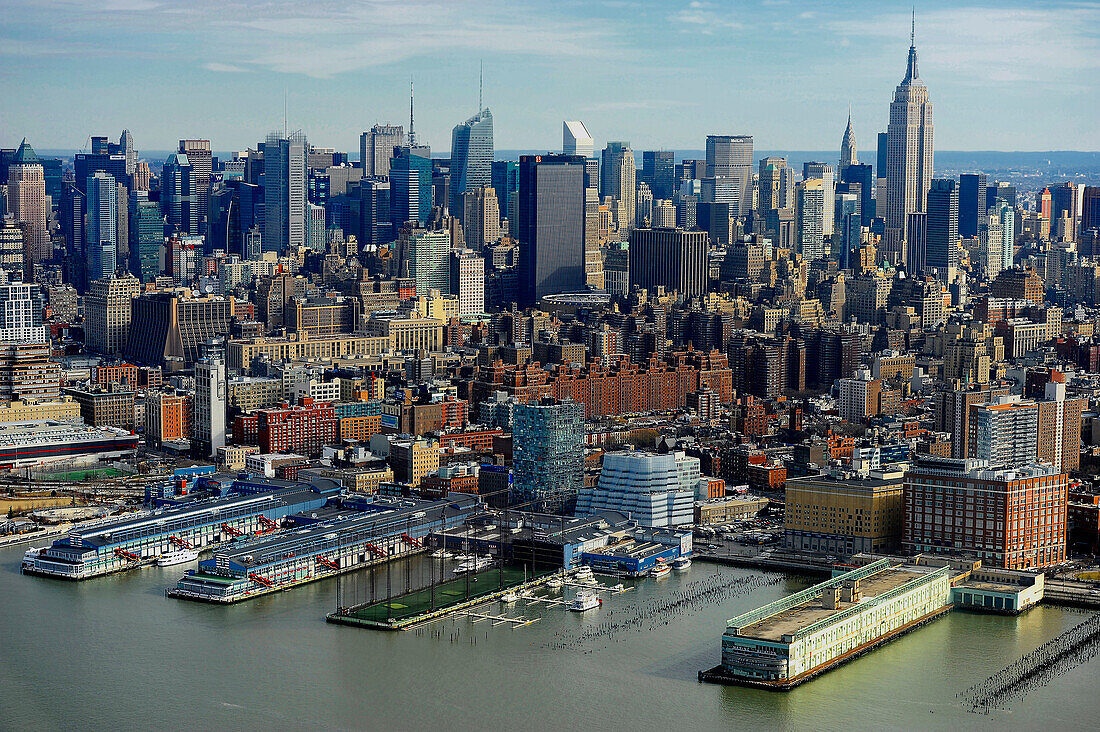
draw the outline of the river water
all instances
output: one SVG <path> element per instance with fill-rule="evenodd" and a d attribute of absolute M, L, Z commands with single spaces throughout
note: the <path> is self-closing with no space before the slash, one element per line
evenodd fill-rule
<path fill-rule="evenodd" d="M 718 603 L 697 604 L 677 613 L 578 642 L 584 630 L 634 617 L 637 612 L 708 581 L 744 580 L 760 573 L 698 562 L 686 573 L 636 583 L 636 589 L 607 599 L 600 610 L 580 615 L 549 607 L 513 609 L 541 621 L 519 629 L 460 620 L 437 623 L 422 632 L 387 633 L 326 624 L 323 617 L 336 606 L 336 580 L 328 580 L 227 608 L 164 598 L 163 591 L 181 575 L 180 568 L 154 568 L 78 583 L 21 576 L 17 568 L 23 548 L 0 549 L 0 729 L 351 729 L 546 730 L 913 729 L 1095 729 L 1100 706 L 1097 684 L 1098 659 L 1075 668 L 1001 711 L 979 716 L 958 705 L 955 695 L 1085 618 L 1078 612 L 1041 606 L 1018 618 L 954 613 L 786 694 L 697 683 L 696 671 L 717 664 L 725 619 L 807 585 L 804 579 L 788 578 Z"/>

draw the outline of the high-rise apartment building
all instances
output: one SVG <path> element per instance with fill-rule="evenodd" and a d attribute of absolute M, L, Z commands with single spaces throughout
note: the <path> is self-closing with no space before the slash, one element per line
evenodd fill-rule
<path fill-rule="evenodd" d="M 820 179 L 823 183 L 824 199 L 826 204 L 824 209 L 823 224 L 823 236 L 833 236 L 834 218 L 831 203 L 834 197 L 836 189 L 836 180 L 832 166 L 821 162 L 803 162 L 803 180 Z"/>
<path fill-rule="evenodd" d="M 1079 469 L 1080 465 L 1082 415 L 1088 404 L 1088 400 L 1082 397 L 1068 398 L 1066 392 L 1065 376 L 1055 370 L 1056 379 L 1044 384 L 1044 399 L 1037 402 L 1036 462 L 1051 464 L 1062 472 L 1068 473 Z"/>
<path fill-rule="evenodd" d="M 520 296 L 523 304 L 534 304 L 545 295 L 584 290 L 586 282 L 584 251 L 585 219 L 585 159 L 579 156 L 555 155 L 525 155 L 520 159 L 519 220 L 515 235 L 520 244 Z"/>
<path fill-rule="evenodd" d="M 927 202 L 927 253 L 926 266 L 931 269 L 935 269 L 939 280 L 947 282 L 953 281 L 959 262 L 959 187 L 954 179 L 934 179 L 930 186 Z"/>
<path fill-rule="evenodd" d="M 24 224 L 24 262 L 29 274 L 35 263 L 49 259 L 52 255 L 52 245 L 47 228 L 47 214 L 46 189 L 43 165 L 33 149 L 24 138 L 9 164 L 7 171 L 7 188 L 8 208 L 16 220 Z"/>
<path fill-rule="evenodd" d="M 567 121 L 563 121 L 563 155 L 578 155 L 585 158 L 591 158 L 594 154 L 594 140 L 584 124 L 580 120 Z"/>
<path fill-rule="evenodd" d="M 492 182 L 491 168 L 494 156 L 493 118 L 489 109 L 485 108 L 464 122 L 454 127 L 452 134 L 449 198 L 448 204 L 451 215 L 458 217 L 464 216 L 463 195 L 468 191 L 491 186 Z"/>
<path fill-rule="evenodd" d="M 931 183 L 933 167 L 933 126 L 932 107 L 926 85 L 919 79 L 915 43 L 911 41 L 905 77 L 896 89 L 894 100 L 890 106 L 890 119 L 887 134 L 887 200 L 885 225 L 900 232 L 901 239 L 905 237 L 906 218 L 909 213 L 925 211 L 927 193 Z"/>
<path fill-rule="evenodd" d="M 43 323 L 43 312 L 44 300 L 41 289 L 38 285 L 19 282 L 0 283 L 0 343 L 49 343 L 47 331 Z"/>
<path fill-rule="evenodd" d="M 364 178 L 377 177 L 388 177 L 390 170 L 390 161 L 394 156 L 394 150 L 405 145 L 404 128 L 400 125 L 388 125 L 376 124 L 369 130 L 362 133 L 360 137 L 360 158 Z"/>
<path fill-rule="evenodd" d="M 210 215 L 210 194 L 213 169 L 211 145 L 209 140 L 199 139 L 179 140 L 178 152 L 185 155 L 191 167 L 191 183 L 194 195 L 195 215 L 197 222 L 197 229 L 187 233 L 206 233 Z"/>
<path fill-rule="evenodd" d="M 408 276 L 415 280 L 417 293 L 427 293 L 434 289 L 450 294 L 450 263 L 451 241 L 449 233 L 445 231 L 431 231 L 405 228 L 402 231 L 398 249 L 408 266 Z"/>
<path fill-rule="evenodd" d="M 629 255 L 629 268 L 630 286 L 645 289 L 662 285 L 666 290 L 678 292 L 686 298 L 700 296 L 706 292 L 708 283 L 707 260 L 709 239 L 706 231 L 686 231 L 680 228 L 663 229 L 649 228 L 640 228 L 633 231 L 630 238 Z"/>
<path fill-rule="evenodd" d="M 86 349 L 93 353 L 108 355 L 121 354 L 126 347 L 129 335 L 131 319 L 131 301 L 139 294 L 141 285 L 137 279 L 130 275 L 120 277 L 95 281 L 90 283 L 85 298 L 85 337 Z"/>
<path fill-rule="evenodd" d="M 752 211 L 752 195 L 753 137 L 749 135 L 708 135 L 706 141 L 706 178 L 732 178 L 737 191 L 737 198 L 739 202 L 739 216 L 746 216 Z"/>
<path fill-rule="evenodd" d="M 516 404 L 513 414 L 513 458 L 514 486 L 511 503 L 527 510 L 571 514 L 578 492 L 583 486 L 584 450 L 584 405 L 578 402 L 546 400 L 538 403 Z"/>
<path fill-rule="evenodd" d="M 224 361 L 214 358 L 201 360 L 195 364 L 195 389 L 193 430 L 195 451 L 205 457 L 215 456 L 218 449 L 226 445 L 226 373 Z"/>
<path fill-rule="evenodd" d="M 989 403 L 972 405 L 970 409 L 968 456 L 997 465 L 1008 467 L 1035 462 L 1037 454 L 1036 441 L 1036 431 L 1038 420 L 1038 409 L 1034 402 L 1021 400 L 1019 396 L 1002 396 Z"/>
<path fill-rule="evenodd" d="M 807 262 L 826 257 L 824 242 L 824 217 L 826 208 L 825 183 L 821 178 L 810 178 L 796 184 L 796 208 L 795 213 L 798 250 Z"/>
<path fill-rule="evenodd" d="M 485 258 L 475 251 L 467 249 L 465 250 L 453 250 L 451 256 L 451 283 L 450 292 L 458 296 L 459 300 L 459 315 L 482 314 L 485 310 Z"/>
<path fill-rule="evenodd" d="M 86 240 L 85 245 L 87 276 L 89 282 L 114 277 L 117 266 L 118 244 L 118 188 L 113 176 L 98 170 L 86 182 L 87 199 L 86 224 Z"/>
<path fill-rule="evenodd" d="M 265 226 L 262 244 L 265 251 L 283 252 L 289 248 L 306 246 L 306 153 L 308 146 L 306 137 L 301 131 L 283 135 L 273 132 L 268 135 L 264 147 L 264 216 Z"/>

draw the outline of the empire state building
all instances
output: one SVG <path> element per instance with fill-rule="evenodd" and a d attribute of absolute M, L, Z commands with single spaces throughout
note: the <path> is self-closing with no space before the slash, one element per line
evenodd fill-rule
<path fill-rule="evenodd" d="M 916 50 L 912 34 L 905 77 L 897 87 L 890 111 L 887 139 L 886 181 L 887 185 L 885 225 L 904 239 L 908 213 L 926 211 L 926 200 L 932 177 L 933 161 L 933 127 L 932 108 L 927 88 L 918 75 Z"/>

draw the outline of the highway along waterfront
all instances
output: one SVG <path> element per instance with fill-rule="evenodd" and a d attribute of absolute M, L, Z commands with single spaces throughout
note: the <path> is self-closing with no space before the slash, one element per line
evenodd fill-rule
<path fill-rule="evenodd" d="M 163 595 L 182 575 L 181 567 L 143 569 L 77 583 L 19 575 L 23 546 L 0 549 L 0 669 L 0 729 L 108 728 L 283 729 L 419 729 L 444 723 L 453 729 L 685 729 L 702 730 L 757 729 L 1094 729 L 1100 706 L 1094 687 L 1100 660 L 1088 659 L 985 714 L 968 711 L 966 691 L 1089 617 L 1071 609 L 1039 606 L 1016 618 L 957 611 L 787 693 L 698 683 L 697 672 L 719 662 L 725 620 L 810 585 L 813 580 L 700 562 L 660 580 L 625 581 L 633 590 L 606 596 L 600 608 L 579 614 L 551 604 L 495 606 L 490 611 L 538 617 L 538 622 L 520 627 L 465 617 L 448 619 L 405 632 L 374 632 L 325 623 L 336 605 L 337 581 L 330 579 L 230 606 L 177 601 Z"/>

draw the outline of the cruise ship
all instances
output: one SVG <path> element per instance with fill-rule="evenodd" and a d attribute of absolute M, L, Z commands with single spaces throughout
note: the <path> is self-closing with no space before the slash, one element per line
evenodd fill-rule
<path fill-rule="evenodd" d="M 76 423 L 48 420 L 42 421 L 0 423 L 0 468 L 19 468 L 72 460 L 118 457 L 135 452 L 140 437 L 128 431 L 111 427 L 97 427 Z"/>

